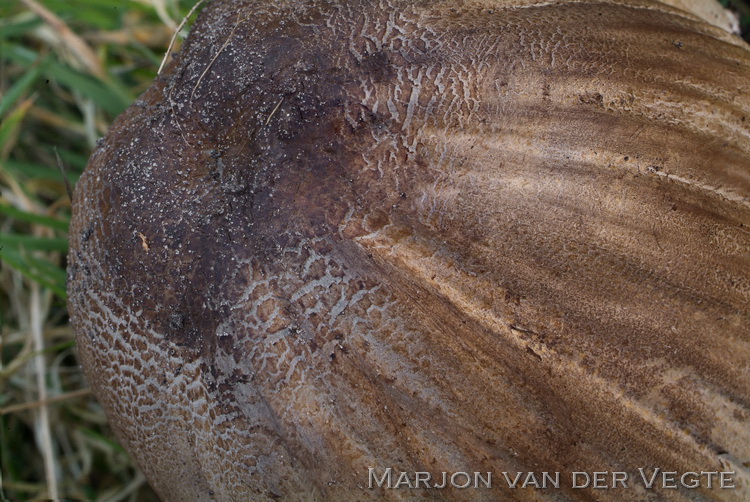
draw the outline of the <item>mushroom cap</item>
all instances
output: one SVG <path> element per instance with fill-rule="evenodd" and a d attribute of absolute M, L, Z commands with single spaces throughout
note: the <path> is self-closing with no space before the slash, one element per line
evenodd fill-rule
<path fill-rule="evenodd" d="M 685 500 L 697 497 L 744 501 L 750 494 L 746 467 L 750 452 L 750 49 L 740 39 L 688 12 L 648 0 L 588 1 L 304 1 L 214 0 L 203 10 L 184 47 L 150 89 L 118 119 L 97 148 L 76 188 L 69 258 L 70 312 L 85 373 L 121 441 L 164 500 L 499 500 Z M 635 480 L 639 468 L 673 471 L 735 471 L 736 489 L 647 490 L 634 481 L 628 490 L 572 490 L 571 471 L 626 471 Z M 493 490 L 369 488 L 369 470 L 415 473 L 493 472 Z M 560 490 L 508 489 L 501 472 L 562 472 Z"/>

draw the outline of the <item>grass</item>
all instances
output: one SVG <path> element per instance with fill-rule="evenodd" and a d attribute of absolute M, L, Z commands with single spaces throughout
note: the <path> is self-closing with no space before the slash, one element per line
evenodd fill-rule
<path fill-rule="evenodd" d="M 0 250 L 0 327 L 0 499 L 25 500 L 52 498 L 147 501 L 157 500 L 123 448 L 114 440 L 102 410 L 90 394 L 79 368 L 73 333 L 66 314 L 65 271 L 70 204 L 68 186 L 76 182 L 97 139 L 103 135 L 111 121 L 151 84 L 175 29 L 197 0 L 3 0 L 0 6 Z M 745 39 L 750 38 L 750 6 L 741 0 L 728 0 L 740 14 Z"/>
<path fill-rule="evenodd" d="M 66 313 L 65 273 L 70 203 L 68 186 L 76 182 L 98 137 L 103 136 L 112 120 L 151 84 L 176 27 L 196 1 L 192 0 L 6 0 L 0 3 L 0 260 L 0 327 L 0 499 L 21 500 L 60 499 L 152 501 L 157 499 L 123 448 L 114 439 L 100 406 L 90 394 L 79 367 L 73 334 Z"/>

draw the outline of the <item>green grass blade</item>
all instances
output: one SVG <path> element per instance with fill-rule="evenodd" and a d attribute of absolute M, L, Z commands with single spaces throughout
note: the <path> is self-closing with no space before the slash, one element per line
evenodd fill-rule
<path fill-rule="evenodd" d="M 54 168 L 34 163 L 17 161 L 10 159 L 2 163 L 4 168 L 16 176 L 20 175 L 29 179 L 41 179 L 57 181 L 62 180 L 62 176 L 59 170 Z M 80 172 L 71 172 L 66 170 L 66 175 L 72 184 L 76 183 L 80 176 Z M 61 151 L 60 153 L 67 166 L 67 161 Z"/>
<path fill-rule="evenodd" d="M 29 18 L 26 16 L 16 16 L 16 18 L 2 21 L 0 25 L 0 39 L 4 39 L 21 36 L 41 25 L 43 21 L 37 18 Z"/>
<path fill-rule="evenodd" d="M 12 108 L 15 104 L 24 94 L 37 80 L 42 72 L 46 70 L 46 66 L 49 59 L 45 57 L 37 60 L 30 69 L 9 89 L 0 102 L 0 117 L 2 117 L 6 112 Z"/>
<path fill-rule="evenodd" d="M 71 90 L 75 90 L 83 96 L 90 99 L 113 116 L 119 115 L 133 101 L 134 97 L 124 90 L 121 85 L 110 82 L 105 82 L 75 70 L 68 66 L 51 60 L 44 74 Z M 13 62 L 24 65 L 31 65 L 36 59 L 36 52 L 16 44 L 6 46 L 5 56 Z"/>
<path fill-rule="evenodd" d="M 15 219 L 37 224 L 60 231 L 67 232 L 69 224 L 69 222 L 50 217 L 27 212 L 5 204 L 0 204 L 0 213 Z"/>
<path fill-rule="evenodd" d="M 67 168 L 75 169 L 82 172 L 86 166 L 88 162 L 88 157 L 72 151 L 65 149 L 59 148 L 58 152 L 60 156 L 65 163 Z"/>
<path fill-rule="evenodd" d="M 65 287 L 65 272 L 56 267 L 58 272 L 52 274 L 49 267 L 42 265 L 42 260 L 34 259 L 29 255 L 24 256 L 15 249 L 3 246 L 0 250 L 0 260 L 26 277 L 49 289 L 63 299 L 67 298 Z M 47 268 L 47 275 L 43 274 L 40 268 Z M 55 267 L 52 263 L 46 262 L 48 266 Z"/>
<path fill-rule="evenodd" d="M 30 107 L 31 102 L 28 100 L 21 104 L 0 123 L 0 156 L 6 151 L 7 142 L 8 143 L 17 131 Z"/>
<path fill-rule="evenodd" d="M 78 429 L 85 435 L 96 441 L 101 443 L 116 451 L 121 453 L 127 455 L 126 450 L 118 443 L 114 441 L 109 438 L 104 436 L 99 433 L 88 428 L 82 428 Z"/>
<path fill-rule="evenodd" d="M 0 246 L 7 246 L 16 249 L 24 249 L 30 251 L 54 251 L 66 253 L 68 249 L 68 242 L 67 238 L 59 238 L 39 237 L 27 235 L 3 234 L 0 237 Z"/>
<path fill-rule="evenodd" d="M 43 350 L 39 352 L 32 352 L 32 355 L 36 355 L 42 353 L 54 353 L 61 352 L 70 348 L 74 347 L 76 344 L 75 340 L 71 340 L 53 346 L 47 347 Z"/>

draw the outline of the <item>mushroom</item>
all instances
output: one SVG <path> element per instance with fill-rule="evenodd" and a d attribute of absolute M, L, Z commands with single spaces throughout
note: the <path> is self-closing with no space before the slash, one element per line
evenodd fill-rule
<path fill-rule="evenodd" d="M 215 0 L 205 7 L 183 48 L 149 90 L 121 116 L 98 146 L 75 190 L 69 272 L 70 312 L 85 373 L 120 439 L 163 500 L 571 500 L 747 500 L 750 421 L 750 51 L 745 42 L 700 14 L 650 0 L 585 1 L 487 0 L 423 1 Z M 573 472 L 627 473 L 628 487 L 574 489 Z M 679 483 L 685 472 L 729 472 L 734 489 Z M 560 473 L 559 489 L 537 489 L 527 476 Z M 475 487 L 474 473 L 491 474 L 492 488 Z M 663 472 L 677 472 L 676 490 L 663 487 Z M 650 489 L 641 482 L 639 468 L 658 479 Z"/>

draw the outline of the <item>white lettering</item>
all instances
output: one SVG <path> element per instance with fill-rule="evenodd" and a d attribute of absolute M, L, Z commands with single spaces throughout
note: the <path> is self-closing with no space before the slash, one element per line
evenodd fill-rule
<path fill-rule="evenodd" d="M 588 473 L 586 472 L 573 472 L 572 477 L 573 475 L 573 484 L 572 488 L 586 488 L 589 486 L 590 482 L 590 477 Z M 577 480 L 579 476 L 583 476 L 585 479 L 585 484 L 581 485 L 579 485 Z"/>
<path fill-rule="evenodd" d="M 681 485 L 687 488 L 692 489 L 696 488 L 700 486 L 700 481 L 699 476 L 697 472 L 684 472 L 680 478 Z"/>
<path fill-rule="evenodd" d="M 423 483 L 425 488 L 430 488 L 429 483 L 431 479 L 431 474 L 428 472 L 420 472 L 415 472 L 415 488 L 420 488 L 420 484 Z"/>
<path fill-rule="evenodd" d="M 445 488 L 447 485 L 447 474 L 446 472 L 442 472 L 442 484 L 440 485 L 435 484 L 434 487 L 434 488 L 441 489 Z"/>
<path fill-rule="evenodd" d="M 397 489 L 402 487 L 402 485 L 405 487 L 410 488 L 414 488 L 409 477 L 407 472 L 403 471 L 402 471 L 398 478 L 398 479 L 393 488 Z"/>
<path fill-rule="evenodd" d="M 736 474 L 735 471 L 726 471 L 720 473 L 720 487 L 723 489 L 734 489 L 736 488 L 733 477 Z"/>
<path fill-rule="evenodd" d="M 380 469 L 369 467 L 368 472 L 368 488 L 373 489 L 442 489 L 450 487 L 461 489 L 472 488 L 492 488 L 493 472 L 477 472 L 459 471 L 454 473 L 442 472 L 442 479 L 427 471 L 395 471 L 391 468 Z M 646 489 L 665 489 L 669 490 L 707 488 L 736 489 L 736 471 L 664 471 L 660 468 L 638 468 L 641 481 Z M 573 471 L 572 476 L 572 489 L 605 489 L 628 488 L 630 473 L 623 471 Z M 535 489 L 560 488 L 560 472 L 502 472 L 503 477 L 509 488 Z"/>
<path fill-rule="evenodd" d="M 520 479 L 522 474 L 521 472 L 517 472 L 515 477 L 512 483 L 509 477 L 507 472 L 503 471 L 503 475 L 510 488 L 515 488 L 518 483 Z"/>
<path fill-rule="evenodd" d="M 593 473 L 593 489 L 603 489 L 609 488 L 607 484 L 606 479 L 607 472 L 597 471 Z"/>
<path fill-rule="evenodd" d="M 554 475 L 554 479 L 548 472 L 543 472 L 542 487 L 547 489 L 547 482 L 549 481 L 551 485 L 555 488 L 560 488 L 560 473 L 555 471 Z"/>
<path fill-rule="evenodd" d="M 646 470 L 642 468 L 638 468 L 639 471 L 644 484 L 647 489 L 651 489 L 652 488 L 655 481 L 660 470 L 659 467 L 655 469 L 653 474 L 649 481 L 646 481 L 645 471 Z"/>
<path fill-rule="evenodd" d="M 379 482 L 375 476 L 375 468 L 368 468 L 369 475 L 369 488 L 372 489 L 373 487 L 373 480 L 375 481 L 378 487 L 383 487 L 384 484 L 386 484 L 385 488 L 391 488 L 391 478 L 392 468 L 387 468 Z"/>
<path fill-rule="evenodd" d="M 673 472 L 663 471 L 662 474 L 662 487 L 666 489 L 677 489 L 677 486 L 675 477 L 677 474 L 677 472 Z"/>
<path fill-rule="evenodd" d="M 525 480 L 523 484 L 522 483 L 522 488 L 527 488 L 528 486 L 532 486 L 537 489 L 541 487 L 540 486 L 533 472 L 528 472 Z"/>
<path fill-rule="evenodd" d="M 713 478 L 719 475 L 717 474 L 720 474 L 716 471 L 703 471 L 702 470 L 701 475 L 706 475 L 707 477 L 707 488 L 712 488 L 713 484 Z"/>
<path fill-rule="evenodd" d="M 622 488 L 627 488 L 628 473 L 621 471 L 617 471 L 612 473 L 613 482 L 612 484 L 612 488 L 616 488 L 619 483 Z"/>
<path fill-rule="evenodd" d="M 468 473 L 464 472 L 456 472 L 451 475 L 451 486 L 458 488 L 466 488 L 471 485 L 471 477 Z M 466 476 L 466 484 L 461 485 L 456 482 L 456 478 L 460 476 Z"/>
<path fill-rule="evenodd" d="M 492 473 L 491 472 L 487 472 L 486 474 L 487 476 L 485 480 L 482 476 L 482 473 L 478 472 L 475 472 L 475 477 L 474 488 L 478 488 L 480 482 L 484 483 L 485 487 L 487 488 L 491 488 L 491 477 Z"/>

